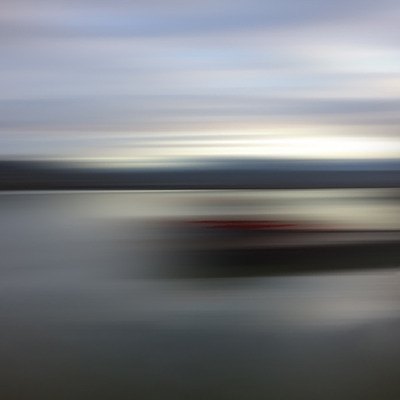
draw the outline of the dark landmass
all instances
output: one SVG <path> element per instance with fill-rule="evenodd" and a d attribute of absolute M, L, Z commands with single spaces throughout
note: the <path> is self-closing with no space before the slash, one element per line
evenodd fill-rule
<path fill-rule="evenodd" d="M 144 190 L 177 189 L 286 189 L 329 188 L 400 188 L 400 160 L 357 161 L 282 160 L 225 159 L 214 161 L 203 161 L 198 163 L 172 167 L 114 168 L 97 168 L 82 164 L 59 162 L 0 160 L 0 190 L 122 190 L 137 189 Z"/>

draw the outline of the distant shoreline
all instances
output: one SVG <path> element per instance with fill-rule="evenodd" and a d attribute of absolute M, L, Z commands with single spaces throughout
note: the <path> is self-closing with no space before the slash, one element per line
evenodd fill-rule
<path fill-rule="evenodd" d="M 322 189 L 369 188 L 400 188 L 400 162 L 396 160 L 375 162 L 371 161 L 341 163 L 324 161 L 290 160 L 272 161 L 234 160 L 215 163 L 176 167 L 132 168 L 128 169 L 76 167 L 72 164 L 72 168 L 64 163 L 28 161 L 0 161 L 0 191 L 36 190 L 204 190 L 219 189 L 223 190 L 258 189 Z"/>

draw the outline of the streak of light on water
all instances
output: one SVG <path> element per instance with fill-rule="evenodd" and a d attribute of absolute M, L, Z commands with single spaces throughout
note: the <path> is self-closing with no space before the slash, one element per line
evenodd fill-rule
<path fill-rule="evenodd" d="M 343 271 L 336 270 L 270 275 L 261 270 L 248 275 L 245 264 L 238 270 L 215 276 L 168 273 L 175 262 L 182 262 L 176 253 L 156 249 L 164 234 L 150 229 L 147 221 L 207 214 L 203 199 L 219 198 L 250 198 L 256 212 L 333 223 L 367 229 L 399 229 L 398 190 L 332 191 L 188 192 L 65 192 L 9 193 L 0 195 L 0 298 L 1 308 L 0 355 L 0 397 L 17 399 L 126 398 L 137 396 L 145 398 L 242 398 L 245 393 L 248 398 L 316 399 L 333 397 L 344 399 L 398 399 L 400 395 L 397 373 L 400 357 L 398 338 L 400 331 L 400 265 Z"/>

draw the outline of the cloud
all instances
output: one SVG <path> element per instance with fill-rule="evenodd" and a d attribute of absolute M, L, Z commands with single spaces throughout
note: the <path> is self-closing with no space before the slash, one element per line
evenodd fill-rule
<path fill-rule="evenodd" d="M 5 3 L 1 19 L 4 34 L 13 35 L 59 35 L 107 37 L 163 37 L 167 35 L 192 35 L 190 34 L 265 28 L 291 28 L 305 25 L 327 23 L 359 16 L 367 16 L 386 9 L 396 8 L 396 2 L 389 0 L 378 2 L 370 0 L 360 0 L 331 2 L 303 0 L 270 0 L 194 1 L 188 2 L 171 0 L 146 2 L 138 1 L 131 3 L 119 1 L 97 2 L 89 1 L 61 3 L 40 0 L 32 1 L 22 1 Z"/>
<path fill-rule="evenodd" d="M 400 6 L 397 1 L 354 0 L 337 2 L 302 0 L 209 0 L 185 2 L 181 0 L 116 2 L 86 0 L 61 3 L 43 0 L 3 2 L 0 20 L 0 154 L 7 154 L 13 135 L 29 132 L 33 136 L 42 129 L 53 133 L 52 140 L 43 145 L 47 153 L 57 146 L 55 142 L 71 132 L 70 138 L 77 138 L 77 132 L 86 132 L 89 138 L 101 132 L 112 140 L 116 131 L 125 131 L 134 139 L 140 132 L 154 133 L 203 131 L 205 139 L 210 130 L 217 134 L 233 127 L 245 136 L 255 127 L 266 132 L 271 127 L 298 126 L 301 133 L 304 126 L 333 128 L 340 135 L 344 127 L 357 127 L 357 132 L 391 136 L 399 122 L 398 112 L 400 97 L 400 54 L 396 37 Z M 16 143 L 28 153 L 34 150 L 17 138 Z M 67 149 L 74 153 L 73 139 Z"/>

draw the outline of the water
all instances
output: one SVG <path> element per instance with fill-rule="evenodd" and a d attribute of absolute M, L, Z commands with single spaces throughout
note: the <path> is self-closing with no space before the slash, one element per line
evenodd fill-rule
<path fill-rule="evenodd" d="M 333 269 L 303 273 L 300 269 L 289 274 L 271 274 L 262 269 L 250 274 L 244 264 L 233 272 L 224 266 L 226 274 L 210 275 L 172 272 L 176 263 L 191 271 L 191 259 L 179 260 L 180 255 L 162 248 L 169 232 L 157 231 L 155 221 L 222 212 L 215 204 L 210 208 L 209 199 L 233 200 L 233 206 L 226 213 L 242 211 L 245 203 L 248 212 L 316 222 L 347 229 L 391 230 L 400 228 L 397 190 L 336 190 L 332 191 L 188 192 L 83 192 L 4 193 L 0 195 L 0 399 L 104 399 L 161 398 L 278 399 L 399 399 L 400 395 L 397 373 L 400 357 L 398 338 L 400 331 L 400 265 L 378 264 L 373 268 L 342 271 Z M 204 265 L 204 269 L 216 269 L 219 265 Z"/>

